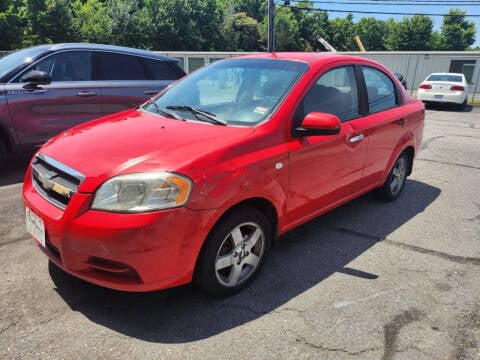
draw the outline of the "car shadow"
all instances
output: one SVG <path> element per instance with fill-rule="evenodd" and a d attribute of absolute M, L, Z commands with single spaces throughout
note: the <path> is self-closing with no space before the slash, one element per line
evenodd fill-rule
<path fill-rule="evenodd" d="M 453 112 L 472 112 L 473 110 L 473 106 L 469 105 L 465 105 L 464 109 L 459 109 L 456 105 L 452 104 L 433 103 L 431 104 L 426 105 L 426 109 L 431 110 L 435 110 Z"/>
<path fill-rule="evenodd" d="M 68 275 L 50 262 L 49 271 L 57 292 L 72 309 L 81 313 L 94 322 L 126 335 L 146 341 L 162 343 L 181 343 L 201 340 L 247 323 L 273 311 L 294 298 L 320 283 L 334 273 L 339 272 L 353 276 L 359 276 L 372 282 L 379 276 L 347 267 L 349 263 L 428 207 L 441 194 L 439 189 L 418 181 L 409 180 L 402 195 L 394 202 L 382 202 L 368 194 L 311 221 L 282 236 L 277 247 L 272 251 L 257 279 L 245 290 L 231 297 L 220 299 L 208 297 L 191 285 L 166 290 L 147 293 L 129 293 L 111 290 L 93 285 Z"/>
<path fill-rule="evenodd" d="M 33 153 L 27 153 L 19 155 L 10 156 L 6 159 L 0 161 L 0 186 L 5 186 L 20 183 L 22 183 L 24 179 L 26 171 Z"/>

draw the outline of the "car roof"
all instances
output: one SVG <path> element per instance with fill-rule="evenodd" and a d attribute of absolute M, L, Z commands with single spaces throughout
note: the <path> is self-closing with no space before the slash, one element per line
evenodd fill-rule
<path fill-rule="evenodd" d="M 324 60 L 329 60 L 334 59 L 338 60 L 342 59 L 347 60 L 369 60 L 363 57 L 327 52 L 272 52 L 270 53 L 261 53 L 243 56 L 241 57 L 244 58 L 274 59 L 288 60 L 301 61 L 309 63 L 312 63 Z"/>
<path fill-rule="evenodd" d="M 384 65 L 374 60 L 364 57 L 346 54 L 341 54 L 333 52 L 274 52 L 272 53 L 260 53 L 231 58 L 233 59 L 237 58 L 250 59 L 274 59 L 296 61 L 304 62 L 316 68 L 337 61 L 350 61 L 361 62 L 365 64 L 375 65 L 383 69 L 387 69 Z"/>
<path fill-rule="evenodd" d="M 455 73 L 443 72 L 439 72 L 437 73 L 433 73 L 429 74 L 429 76 L 434 75 L 449 75 L 460 76 L 464 76 L 464 74 L 462 73 Z"/>
<path fill-rule="evenodd" d="M 60 43 L 56 44 L 40 45 L 35 47 L 43 49 L 46 51 L 54 52 L 58 51 L 67 50 L 93 50 L 122 53 L 140 56 L 147 57 L 164 61 L 169 61 L 178 62 L 178 59 L 173 58 L 161 55 L 151 51 L 133 48 L 111 45 L 102 44 L 84 43 Z"/>

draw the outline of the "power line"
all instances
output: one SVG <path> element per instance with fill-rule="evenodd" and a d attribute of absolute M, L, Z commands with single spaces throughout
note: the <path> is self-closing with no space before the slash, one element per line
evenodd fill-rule
<path fill-rule="evenodd" d="M 476 17 L 480 18 L 480 14 L 447 14 L 421 13 L 391 12 L 370 11 L 350 10 L 326 9 L 306 7 L 301 7 L 289 5 L 285 5 L 279 4 L 281 6 L 301 11 L 313 11 L 326 12 L 349 13 L 369 14 L 388 15 L 398 15 L 411 16 L 418 15 L 444 17 L 456 17 L 460 16 L 465 17 Z"/>
<path fill-rule="evenodd" d="M 437 1 L 431 0 L 372 0 L 366 3 L 372 5 L 377 5 L 380 3 L 388 3 L 388 5 L 405 5 L 408 3 L 414 3 L 420 5 L 427 3 L 446 5 L 452 5 L 452 6 L 465 4 L 480 5 L 480 0 L 461 0 L 457 1 L 453 0 L 435 0 Z M 295 3 L 303 3 L 324 4 L 326 5 L 330 3 L 337 3 L 337 1 L 331 1 L 325 2 L 327 1 L 311 0 L 307 1 L 303 0 L 291 0 L 290 3 L 294 2 Z M 354 0 L 344 3 L 346 4 L 351 4 L 356 2 L 358 0 Z M 276 3 L 286 2 L 284 1 L 278 1 Z M 393 2 L 399 4 L 390 4 Z"/>
<path fill-rule="evenodd" d="M 399 3 L 385 3 L 389 0 L 380 0 L 382 1 L 369 2 L 365 2 L 353 1 L 349 2 L 345 1 L 330 1 L 327 3 L 319 1 L 311 1 L 311 3 L 328 5 L 332 4 L 355 5 L 364 5 L 387 6 L 404 6 L 408 5 L 421 6 L 457 6 L 461 5 L 466 6 L 480 6 L 480 2 L 474 2 L 476 3 L 468 2 L 457 2 L 453 3 L 449 0 L 449 2 L 445 2 L 441 3 L 437 1 L 434 2 L 430 1 L 426 1 L 421 3 L 417 2 L 410 2 L 413 0 L 409 0 L 409 2 Z M 300 0 L 295 2 L 300 3 Z"/>

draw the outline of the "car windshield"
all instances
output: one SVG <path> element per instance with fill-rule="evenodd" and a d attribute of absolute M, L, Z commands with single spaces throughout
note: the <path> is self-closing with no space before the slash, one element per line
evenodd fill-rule
<path fill-rule="evenodd" d="M 460 75 L 449 75 L 435 74 L 437 75 L 432 75 L 427 78 L 427 81 L 442 81 L 453 82 L 457 82 L 461 83 L 462 81 L 462 76 Z"/>
<path fill-rule="evenodd" d="M 4 57 L 0 59 L 0 81 L 7 81 L 3 77 L 8 74 L 15 69 L 21 66 L 22 64 L 29 63 L 39 55 L 45 51 L 45 47 L 33 47 L 17 51 Z"/>
<path fill-rule="evenodd" d="M 152 102 L 147 103 L 143 108 L 148 111 L 177 119 L 203 121 L 221 125 L 255 125 L 267 118 L 273 112 L 300 77 L 309 68 L 306 63 L 295 61 L 272 59 L 236 59 L 220 61 L 207 66 L 193 73 L 170 88 Z"/>

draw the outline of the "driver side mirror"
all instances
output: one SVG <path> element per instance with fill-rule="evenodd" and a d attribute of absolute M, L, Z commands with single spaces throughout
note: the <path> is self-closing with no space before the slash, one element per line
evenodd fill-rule
<path fill-rule="evenodd" d="M 341 123 L 339 118 L 335 115 L 326 113 L 316 112 L 312 112 L 306 115 L 306 116 L 298 127 L 294 129 L 294 136 L 297 137 L 317 135 L 335 135 L 339 133 L 341 129 Z"/>
<path fill-rule="evenodd" d="M 27 73 L 25 77 L 25 81 L 26 83 L 24 87 L 27 88 L 35 88 L 40 85 L 46 85 L 50 84 L 52 80 L 49 74 L 45 72 L 37 70 L 33 70 L 28 73 Z"/>

